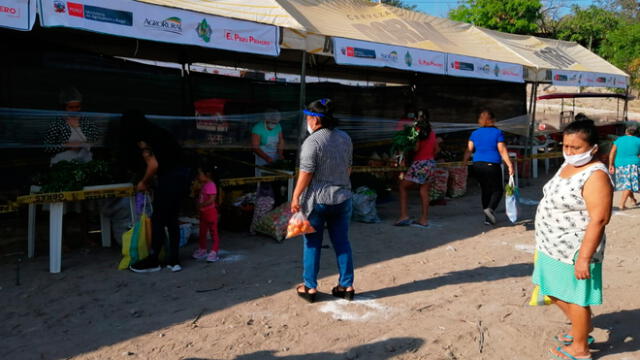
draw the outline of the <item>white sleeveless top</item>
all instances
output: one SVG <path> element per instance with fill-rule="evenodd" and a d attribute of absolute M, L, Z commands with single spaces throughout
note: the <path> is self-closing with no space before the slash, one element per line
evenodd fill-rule
<path fill-rule="evenodd" d="M 574 259 L 581 246 L 590 219 L 582 193 L 583 187 L 586 182 L 595 171 L 602 171 L 609 175 L 608 171 L 605 165 L 601 163 L 597 163 L 566 179 L 559 176 L 566 163 L 564 163 L 555 175 L 543 188 L 543 197 L 537 209 L 535 220 L 535 236 L 537 249 L 552 258 L 567 264 L 574 264 Z M 597 263 L 603 260 L 606 237 L 603 233 L 603 238 L 592 258 L 592 262 Z"/>

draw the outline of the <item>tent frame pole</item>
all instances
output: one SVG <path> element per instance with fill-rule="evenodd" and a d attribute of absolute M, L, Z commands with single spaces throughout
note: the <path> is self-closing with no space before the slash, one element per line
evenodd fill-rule
<path fill-rule="evenodd" d="M 628 121 L 628 106 L 629 98 L 630 88 L 628 85 L 625 90 L 625 96 L 623 110 L 623 121 Z"/>
<path fill-rule="evenodd" d="M 305 107 L 306 99 L 306 81 L 307 65 L 306 67 L 307 59 L 307 52 L 303 50 L 302 54 L 302 58 L 300 82 L 299 101 L 299 105 L 298 110 L 300 113 L 298 128 L 297 145 L 297 152 L 299 153 L 306 128 L 306 117 L 302 111 Z M 299 162 L 299 155 L 298 159 Z"/>
<path fill-rule="evenodd" d="M 523 155 L 526 157 L 530 156 L 534 152 L 532 151 L 533 145 L 533 139 L 536 116 L 537 98 L 537 92 L 539 84 L 537 81 L 532 83 L 531 95 L 530 108 L 529 107 L 530 120 L 525 150 Z M 526 182 L 528 186 L 532 177 L 533 171 L 533 159 L 529 159 L 530 168 L 530 172 Z M 526 161 L 523 161 L 523 165 L 527 163 Z"/>

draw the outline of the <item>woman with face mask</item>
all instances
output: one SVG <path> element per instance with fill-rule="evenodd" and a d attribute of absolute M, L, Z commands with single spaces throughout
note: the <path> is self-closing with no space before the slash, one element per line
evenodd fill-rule
<path fill-rule="evenodd" d="M 355 293 L 353 286 L 354 272 L 351 247 L 349 240 L 349 226 L 352 210 L 350 175 L 352 163 L 352 143 L 350 137 L 343 131 L 336 129 L 336 120 L 333 116 L 333 107 L 330 99 L 323 99 L 312 102 L 304 112 L 306 116 L 306 124 L 309 135 L 302 144 L 300 152 L 300 171 L 291 202 L 292 213 L 302 211 L 317 232 L 304 235 L 303 270 L 303 284 L 299 285 L 296 290 L 299 296 L 310 302 L 315 300 L 317 293 L 317 281 L 324 230 L 326 225 L 336 256 L 339 274 L 338 284 L 332 290 L 332 296 L 352 300 Z"/>
<path fill-rule="evenodd" d="M 571 329 L 566 332 L 561 332 L 554 338 L 559 344 L 550 350 L 557 359 L 591 359 L 589 345 L 595 340 L 588 334 L 593 330 L 590 305 L 602 305 L 602 265 L 605 243 L 605 228 L 611 217 L 613 187 L 606 166 L 595 158 L 598 148 L 598 134 L 593 121 L 587 119 L 573 122 L 566 127 L 563 133 L 563 153 L 565 161 L 556 174 L 543 188 L 544 195 L 538 207 L 535 219 L 536 258 L 533 275 L 533 283 L 540 286 L 541 294 L 549 296 L 571 322 Z"/>
<path fill-rule="evenodd" d="M 267 109 L 264 120 L 255 124 L 252 129 L 252 146 L 255 156 L 255 164 L 261 166 L 270 164 L 275 161 L 283 158 L 284 140 L 280 123 L 281 117 L 280 113 L 274 109 Z M 256 167 L 255 176 L 262 176 L 263 172 Z M 266 175 L 271 175 L 271 173 L 267 173 Z"/>

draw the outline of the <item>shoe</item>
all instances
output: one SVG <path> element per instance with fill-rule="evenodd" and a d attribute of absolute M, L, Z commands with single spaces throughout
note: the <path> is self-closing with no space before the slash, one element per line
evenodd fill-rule
<path fill-rule="evenodd" d="M 484 225 L 491 225 L 491 223 L 487 217 L 485 215 Z"/>
<path fill-rule="evenodd" d="M 430 224 L 428 224 L 424 225 L 416 221 L 414 221 L 409 225 L 412 227 L 414 227 L 424 229 L 428 229 L 430 228 Z"/>
<path fill-rule="evenodd" d="M 159 264 L 157 260 L 148 257 L 141 260 L 129 266 L 130 270 L 137 273 L 143 273 L 156 272 L 161 270 L 161 266 Z"/>
<path fill-rule="evenodd" d="M 568 334 L 564 334 L 562 335 L 558 335 L 554 336 L 554 339 L 558 342 L 566 346 L 572 345 L 573 341 L 573 336 L 572 336 Z M 595 340 L 593 336 L 589 335 L 587 338 L 587 344 L 589 345 L 594 344 Z"/>
<path fill-rule="evenodd" d="M 317 291 L 313 293 L 310 293 L 311 288 L 309 288 L 304 285 L 301 285 L 297 287 L 296 291 L 297 295 L 305 300 L 310 303 L 313 303 L 315 300 L 317 295 Z"/>
<path fill-rule="evenodd" d="M 339 286 L 335 286 L 332 290 L 332 294 L 334 297 L 341 298 L 350 301 L 354 300 L 353 299 L 355 294 L 355 290 L 346 290 L 346 287 L 344 287 L 337 285 Z"/>
<path fill-rule="evenodd" d="M 210 251 L 206 257 L 206 261 L 209 262 L 215 262 L 219 260 L 221 260 L 220 259 L 215 251 Z"/>
<path fill-rule="evenodd" d="M 497 224 L 496 223 L 496 218 L 493 210 L 489 208 L 483 210 L 487 220 L 493 225 Z"/>
<path fill-rule="evenodd" d="M 193 258 L 197 260 L 202 260 L 206 258 L 207 258 L 207 251 L 206 249 L 198 248 L 197 251 L 196 249 L 192 255 Z"/>
<path fill-rule="evenodd" d="M 178 272 L 182 270 L 182 268 L 180 264 L 176 264 L 172 265 L 168 265 L 165 267 L 173 272 Z"/>
<path fill-rule="evenodd" d="M 561 360 L 592 360 L 592 358 L 590 355 L 577 357 L 579 356 L 574 356 L 565 351 L 561 346 L 558 346 L 555 350 L 557 353 L 562 355 L 563 357 L 558 356 L 557 354 L 552 351 L 551 354 L 554 358 L 554 359 Z"/>
<path fill-rule="evenodd" d="M 413 220 L 409 218 L 402 220 L 397 222 L 392 225 L 396 226 L 400 226 L 398 227 L 404 226 L 408 226 L 412 224 Z"/>

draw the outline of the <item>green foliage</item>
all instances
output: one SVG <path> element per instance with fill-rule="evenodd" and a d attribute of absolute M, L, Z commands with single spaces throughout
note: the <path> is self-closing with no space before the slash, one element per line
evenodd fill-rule
<path fill-rule="evenodd" d="M 410 10 L 415 10 L 417 6 L 418 5 L 410 5 L 401 0 L 382 0 L 382 3 L 388 5 L 405 9 Z"/>
<path fill-rule="evenodd" d="M 56 192 L 81 190 L 84 186 L 108 184 L 113 182 L 111 174 L 112 172 L 108 163 L 104 161 L 95 160 L 85 163 L 74 161 L 61 161 L 55 164 L 44 173 L 40 174 L 34 179 L 34 183 L 42 186 L 41 192 L 45 193 Z"/>
<path fill-rule="evenodd" d="M 602 45 L 601 53 L 616 66 L 629 72 L 632 78 L 632 84 L 635 88 L 640 87 L 640 23 L 635 23 L 624 25 L 615 30 L 608 33 Z"/>
<path fill-rule="evenodd" d="M 542 16 L 541 13 L 542 5 L 540 0 L 464 0 L 463 4 L 454 9 L 449 12 L 449 18 L 458 21 L 470 23 L 475 25 L 508 33 L 523 34 L 535 34 L 538 30 L 538 23 Z"/>
<path fill-rule="evenodd" d="M 608 32 L 618 29 L 621 24 L 621 20 L 614 12 L 592 5 L 586 8 L 581 8 L 576 5 L 572 5 L 572 14 L 566 16 L 561 19 L 558 25 L 557 34 L 558 39 L 577 42 L 598 54 L 602 43 L 607 36 Z"/>
<path fill-rule="evenodd" d="M 398 153 L 407 154 L 413 150 L 414 150 L 419 138 L 419 130 L 414 126 L 405 126 L 404 129 L 397 132 L 392 139 L 392 143 L 391 150 L 392 153 Z"/>

